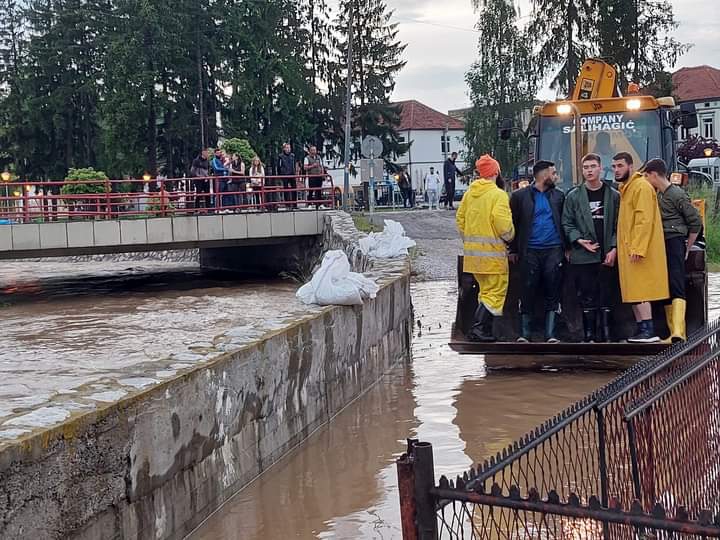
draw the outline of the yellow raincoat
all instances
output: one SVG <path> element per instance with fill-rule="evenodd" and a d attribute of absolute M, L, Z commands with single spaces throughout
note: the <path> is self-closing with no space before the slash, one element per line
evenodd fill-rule
<path fill-rule="evenodd" d="M 464 242 L 464 271 L 474 275 L 480 286 L 479 300 L 493 315 L 501 315 L 504 305 L 507 292 L 509 270 L 506 243 L 512 241 L 515 233 L 507 193 L 498 188 L 493 180 L 479 179 L 472 183 L 463 198 L 456 216 L 457 225 Z"/>
<path fill-rule="evenodd" d="M 655 190 L 642 173 L 635 173 L 631 179 L 620 186 L 621 197 L 618 224 L 617 240 L 619 276 L 623 303 L 635 303 L 667 299 L 669 295 L 667 265 L 662 222 Z M 631 262 L 630 257 L 634 254 L 643 257 L 639 262 Z"/>

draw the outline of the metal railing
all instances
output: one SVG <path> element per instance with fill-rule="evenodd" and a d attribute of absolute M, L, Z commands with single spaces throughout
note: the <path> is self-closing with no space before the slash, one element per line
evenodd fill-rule
<path fill-rule="evenodd" d="M 427 446 L 414 444 L 397 464 L 401 486 L 410 464 L 415 476 L 412 500 L 421 504 L 413 510 L 416 535 L 404 538 L 638 538 L 638 530 L 657 530 L 720 538 L 720 373 L 719 352 L 720 322 L 716 322 L 693 334 L 687 343 L 678 344 L 656 356 L 645 359 L 601 389 L 584 398 L 488 460 L 449 483 L 444 477 L 436 487 L 431 470 L 429 483 L 417 480 L 419 462 L 427 474 Z M 578 535 L 570 534 L 583 523 L 591 527 Z M 401 507 L 406 511 L 408 495 L 401 492 Z M 548 495 L 541 501 L 539 493 Z"/>
<path fill-rule="evenodd" d="M 282 209 L 293 210 L 304 208 L 335 207 L 339 199 L 330 175 L 292 177 L 284 176 L 267 176 L 260 178 L 241 176 L 155 179 L 151 180 L 126 180 L 72 181 L 32 183 L 0 183 L 0 223 L 35 223 L 65 220 L 87 220 L 120 219 L 246 212 L 270 212 Z"/>

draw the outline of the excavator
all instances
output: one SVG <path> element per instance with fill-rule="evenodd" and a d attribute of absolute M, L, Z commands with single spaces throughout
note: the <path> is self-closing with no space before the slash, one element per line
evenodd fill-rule
<path fill-rule="evenodd" d="M 588 59 L 583 65 L 570 98 L 534 107 L 529 136 L 531 143 L 530 160 L 547 160 L 555 163 L 560 179 L 557 187 L 567 192 L 582 181 L 581 157 L 590 152 L 600 154 L 603 164 L 602 179 L 610 182 L 614 180 L 610 166 L 613 155 L 628 151 L 637 165 L 656 157 L 662 157 L 673 172 L 680 168 L 677 158 L 677 133 L 681 126 L 687 129 L 698 127 L 694 104 L 677 107 L 672 97 L 656 97 L 640 94 L 637 85 L 631 84 L 626 95 L 622 95 L 617 84 L 617 71 L 613 66 L 599 59 Z M 466 340 L 478 302 L 478 286 L 472 275 L 463 272 L 462 255 L 458 261 L 458 299 L 456 319 L 453 325 L 450 347 L 461 354 L 483 354 L 488 368 L 536 368 L 546 366 L 596 367 L 606 368 L 625 367 L 641 357 L 662 351 L 668 345 L 627 343 L 623 340 L 632 334 L 635 323 L 630 306 L 621 304 L 618 291 L 611 330 L 612 341 L 607 343 L 583 343 L 581 311 L 578 304 L 572 266 L 566 265 L 562 306 L 558 327 L 559 343 L 544 343 L 540 326 L 542 313 L 536 313 L 534 319 L 539 324 L 530 343 L 517 343 L 521 279 L 519 265 L 511 265 L 510 280 L 504 316 L 496 319 L 494 331 L 499 340 L 494 343 L 477 343 Z M 693 248 L 687 263 L 687 333 L 707 324 L 708 287 L 705 251 L 701 245 Z M 653 318 L 660 333 L 667 332 L 662 306 L 658 306 Z M 675 171 L 670 178 L 673 183 L 686 185 L 688 175 Z M 500 138 L 508 138 L 512 127 L 504 122 L 500 130 Z M 704 201 L 693 201 L 700 210 L 704 220 Z"/>

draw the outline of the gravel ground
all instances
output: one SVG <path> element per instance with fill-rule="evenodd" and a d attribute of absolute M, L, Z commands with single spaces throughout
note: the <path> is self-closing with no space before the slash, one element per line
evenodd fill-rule
<path fill-rule="evenodd" d="M 417 244 L 418 252 L 417 257 L 413 260 L 414 269 L 417 274 L 416 279 L 420 281 L 455 279 L 457 274 L 457 257 L 462 251 L 462 244 L 455 224 L 455 211 L 441 210 L 436 211 L 423 210 L 386 212 L 374 214 L 371 222 L 381 227 L 385 219 L 396 220 L 404 226 L 407 236 L 415 240 Z"/>

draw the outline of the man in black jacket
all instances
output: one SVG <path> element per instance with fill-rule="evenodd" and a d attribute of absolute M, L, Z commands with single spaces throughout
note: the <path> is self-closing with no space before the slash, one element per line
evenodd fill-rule
<path fill-rule="evenodd" d="M 562 216 L 564 201 L 564 194 L 556 188 L 557 174 L 554 163 L 547 161 L 538 161 L 533 168 L 534 184 L 516 192 L 512 195 L 510 203 L 516 235 L 510 249 L 510 262 L 519 262 L 522 276 L 520 341 L 527 343 L 530 339 L 530 330 L 535 294 L 538 290 L 542 291 L 544 298 L 545 326 L 545 340 L 550 343 L 558 343 L 555 333 L 556 319 L 560 306 L 564 257 L 564 237 L 562 227 Z"/>
<path fill-rule="evenodd" d="M 296 160 L 294 155 L 291 151 L 291 145 L 288 143 L 284 143 L 282 153 L 278 156 L 277 175 L 285 177 L 281 179 L 285 190 L 284 199 L 287 208 L 297 208 L 297 191 L 295 191 L 297 187 L 296 178 Z"/>
<path fill-rule="evenodd" d="M 445 202 L 445 208 L 453 210 L 454 208 L 455 184 L 457 175 L 462 173 L 457 167 L 455 163 L 458 156 L 457 152 L 453 152 L 449 158 L 445 161 L 443 170 L 444 174 L 444 187 L 446 195 Z"/>

